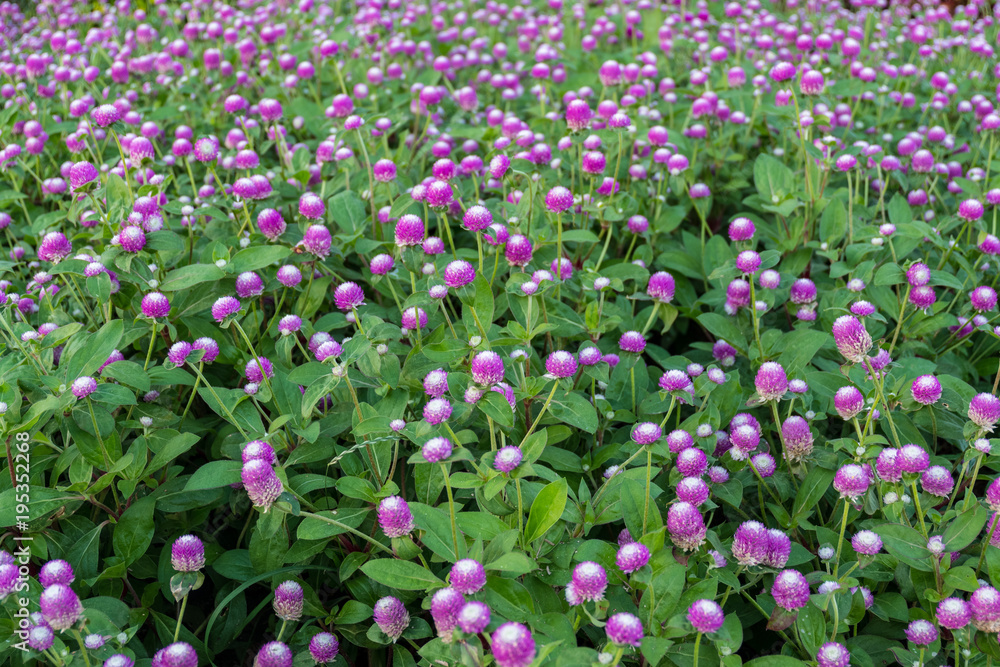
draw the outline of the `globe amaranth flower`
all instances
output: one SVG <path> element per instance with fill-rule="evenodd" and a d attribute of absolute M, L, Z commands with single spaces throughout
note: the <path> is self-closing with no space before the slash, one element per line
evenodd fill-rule
<path fill-rule="evenodd" d="M 82 376 L 73 381 L 71 388 L 71 393 L 78 399 L 82 399 L 87 397 L 97 390 L 97 383 L 95 379 L 89 376 Z"/>
<path fill-rule="evenodd" d="M 688 620 L 698 633 L 707 634 L 718 631 L 723 625 L 725 620 L 725 616 L 720 605 L 712 600 L 706 599 L 700 599 L 693 602 L 688 609 L 686 616 Z"/>
<path fill-rule="evenodd" d="M 933 496 L 943 498 L 947 498 L 955 484 L 950 472 L 942 466 L 931 466 L 921 474 L 921 485 L 923 490 Z"/>
<path fill-rule="evenodd" d="M 618 551 L 616 557 L 616 564 L 621 571 L 626 574 L 631 574 L 639 570 L 647 564 L 651 555 L 649 549 L 641 543 L 637 542 L 630 542 L 621 546 Z"/>
<path fill-rule="evenodd" d="M 778 363 L 769 361 L 762 364 L 757 373 L 755 380 L 755 387 L 761 400 L 765 402 L 774 401 L 780 399 L 787 392 L 788 386 L 788 382 L 786 373 L 783 367 Z"/>
<path fill-rule="evenodd" d="M 938 629 L 931 621 L 923 619 L 917 619 L 909 623 L 905 631 L 907 639 L 918 646 L 927 646 L 936 641 L 939 635 Z"/>
<path fill-rule="evenodd" d="M 679 502 L 671 505 L 668 510 L 667 525 L 669 534 L 674 545 L 686 551 L 690 551 L 699 548 L 704 542 L 707 531 L 702 514 L 695 506 L 689 503 Z"/>
<path fill-rule="evenodd" d="M 566 378 L 571 377 L 576 373 L 578 366 L 576 359 L 570 352 L 562 350 L 557 350 L 549 355 L 546 360 L 545 365 L 547 373 L 556 378 Z"/>
<path fill-rule="evenodd" d="M 216 300 L 211 309 L 212 315 L 215 320 L 220 323 L 224 321 L 229 317 L 239 312 L 242 306 L 237 298 L 230 296 L 224 296 Z"/>
<path fill-rule="evenodd" d="M 870 485 L 870 481 L 867 471 L 861 465 L 855 464 L 846 464 L 839 469 L 835 476 L 833 484 L 834 488 L 840 493 L 843 498 L 853 500 L 867 492 Z"/>
<path fill-rule="evenodd" d="M 276 587 L 272 604 L 273 609 L 278 618 L 284 621 L 294 621 L 302 617 L 304 601 L 304 592 L 302 587 L 297 581 L 289 580 L 283 582 Z"/>
<path fill-rule="evenodd" d="M 861 530 L 852 537 L 851 544 L 856 553 L 863 556 L 875 556 L 880 552 L 883 546 L 883 542 L 878 534 L 870 530 Z"/>
<path fill-rule="evenodd" d="M 254 660 L 253 667 L 291 667 L 293 662 L 293 654 L 290 648 L 282 642 L 278 641 L 273 641 L 265 644 L 260 648 Z"/>
<path fill-rule="evenodd" d="M 171 549 L 171 565 L 177 572 L 195 572 L 201 570 L 205 565 L 204 543 L 197 536 L 188 534 L 175 539 Z"/>
<path fill-rule="evenodd" d="M 960 598 L 952 597 L 948 597 L 938 603 L 935 613 L 938 624 L 951 630 L 955 630 L 963 628 L 969 624 L 972 619 L 972 611 L 969 604 Z"/>
<path fill-rule="evenodd" d="M 304 235 L 301 243 L 303 248 L 309 253 L 321 259 L 327 257 L 331 251 L 332 243 L 332 237 L 330 231 L 323 224 L 313 224 L 308 227 Z"/>
<path fill-rule="evenodd" d="M 340 646 L 339 641 L 335 635 L 327 632 L 320 632 L 313 636 L 309 643 L 308 650 L 311 657 L 316 664 L 326 664 L 334 661 L 338 655 Z"/>
<path fill-rule="evenodd" d="M 1000 398 L 984 392 L 976 395 L 971 399 L 968 411 L 968 418 L 983 429 L 990 430 L 1000 419 Z"/>
<path fill-rule="evenodd" d="M 448 579 L 452 587 L 461 593 L 470 595 L 476 593 L 484 587 L 486 583 L 486 574 L 484 566 L 476 560 L 467 558 L 457 561 L 451 568 Z"/>
<path fill-rule="evenodd" d="M 462 593 L 453 588 L 443 588 L 436 591 L 432 597 L 430 609 L 432 619 L 439 637 L 446 643 L 450 643 L 454 630 L 458 624 L 458 615 L 466 601 Z"/>
<path fill-rule="evenodd" d="M 143 296 L 141 303 L 141 309 L 144 316 L 148 318 L 156 318 L 165 317 L 170 312 L 170 303 L 166 296 L 159 292 L 151 292 Z"/>
<path fill-rule="evenodd" d="M 55 559 L 49 561 L 40 568 L 38 575 L 39 583 L 45 588 L 55 584 L 63 584 L 68 586 L 73 583 L 75 576 L 72 567 L 67 561 L 59 559 Z"/>
<path fill-rule="evenodd" d="M 462 632 L 470 634 L 480 634 L 489 624 L 491 616 L 489 608 L 486 604 L 480 601 L 470 601 L 465 603 L 459 611 L 456 620 L 458 626 Z"/>
<path fill-rule="evenodd" d="M 842 355 L 851 363 L 864 363 L 867 359 L 867 354 L 873 344 L 872 338 L 865 328 L 861 321 L 852 315 L 845 315 L 838 318 L 834 323 L 832 328 L 835 344 Z"/>
<path fill-rule="evenodd" d="M 850 654 L 847 648 L 841 644 L 836 642 L 826 642 L 819 649 L 816 658 L 818 667 L 848 667 L 850 663 Z"/>
<path fill-rule="evenodd" d="M 450 456 L 453 450 L 452 444 L 447 438 L 441 437 L 437 437 L 429 440 L 422 446 L 421 452 L 424 459 L 430 463 L 436 463 Z"/>
<path fill-rule="evenodd" d="M 766 527 L 758 521 L 745 521 L 735 531 L 731 550 L 733 555 L 740 564 L 747 566 L 758 565 L 764 562 L 767 557 L 767 550 L 768 536 Z"/>
<path fill-rule="evenodd" d="M 185 642 L 175 642 L 155 652 L 151 667 L 197 667 L 198 663 L 198 657 L 197 653 L 193 647 Z"/>
<path fill-rule="evenodd" d="M 586 601 L 598 601 L 603 599 L 607 584 L 607 576 L 603 567 L 598 563 L 591 561 L 585 561 L 577 565 L 573 570 L 571 582 L 567 588 L 567 597 L 571 605 L 580 604 Z"/>
<path fill-rule="evenodd" d="M 39 599 L 40 611 L 45 622 L 54 630 L 61 631 L 73 627 L 82 615 L 83 608 L 75 592 L 67 584 L 54 584 L 45 588 Z"/>
<path fill-rule="evenodd" d="M 651 275 L 647 285 L 646 291 L 648 296 L 655 301 L 661 303 L 670 303 L 674 297 L 676 286 L 673 276 L 665 271 L 661 271 Z"/>
<path fill-rule="evenodd" d="M 410 624 L 410 616 L 402 602 L 397 597 L 387 596 L 380 599 L 374 604 L 373 617 L 380 630 L 395 642 L 403 633 Z"/>
<path fill-rule="evenodd" d="M 900 448 L 897 457 L 899 468 L 902 473 L 920 473 L 928 468 L 930 459 L 928 452 L 922 447 L 913 443 L 904 445 Z"/>
<path fill-rule="evenodd" d="M 809 602 L 810 588 L 808 581 L 799 571 L 792 569 L 787 569 L 776 575 L 771 589 L 771 593 L 777 605 L 783 609 L 793 611 L 803 608 Z"/>
<path fill-rule="evenodd" d="M 247 362 L 244 370 L 246 377 L 249 382 L 259 383 L 263 382 L 265 377 L 269 378 L 273 377 L 273 364 L 268 358 L 261 356 Z"/>
<path fill-rule="evenodd" d="M 536 645 L 529 629 L 520 623 L 514 622 L 508 622 L 499 626 L 491 637 L 493 656 L 498 667 L 528 667 L 534 660 L 536 653 Z"/>
<path fill-rule="evenodd" d="M 394 538 L 402 537 L 412 532 L 416 526 L 408 504 L 401 496 L 388 496 L 380 501 L 377 510 L 378 522 L 380 527 L 387 537 Z"/>
<path fill-rule="evenodd" d="M 446 285 L 451 288 L 458 288 L 463 287 L 471 283 L 475 280 L 475 270 L 473 266 L 470 262 L 463 260 L 456 260 L 449 263 L 445 268 L 443 274 Z"/>
<path fill-rule="evenodd" d="M 424 419 L 432 425 L 437 425 L 448 420 L 452 413 L 452 407 L 450 401 L 446 398 L 440 397 L 432 399 L 424 406 L 423 413 Z"/>
<path fill-rule="evenodd" d="M 523 454 L 519 446 L 515 445 L 507 445 L 499 450 L 495 456 L 493 466 L 496 471 L 506 474 L 511 472 L 520 464 L 523 459 Z"/>
<path fill-rule="evenodd" d="M 471 374 L 474 382 L 480 385 L 487 386 L 491 386 L 503 380 L 504 376 L 504 367 L 502 359 L 496 352 L 487 350 L 477 353 L 471 363 Z"/>
<path fill-rule="evenodd" d="M 626 612 L 622 612 L 613 615 L 608 619 L 605 629 L 609 641 L 619 646 L 628 646 L 639 647 L 644 636 L 644 632 L 641 620 L 634 615 Z"/>
<path fill-rule="evenodd" d="M 336 288 L 334 295 L 335 301 L 337 308 L 344 312 L 350 311 L 364 304 L 364 293 L 361 287 L 356 283 L 348 281 L 343 283 Z"/>
<path fill-rule="evenodd" d="M 922 405 L 931 405 L 937 402 L 941 398 L 942 392 L 942 386 L 939 380 L 933 375 L 923 375 L 916 378 L 911 385 L 911 394 L 914 400 Z"/>
<path fill-rule="evenodd" d="M 707 469 L 707 456 L 701 449 L 694 447 L 687 447 L 677 454 L 675 465 L 679 473 L 686 477 L 699 477 L 705 473 Z"/>
<path fill-rule="evenodd" d="M 250 499 L 254 506 L 261 508 L 265 513 L 284 490 L 283 485 L 272 466 L 264 460 L 253 460 L 243 464 L 241 472 L 241 479 Z"/>
<path fill-rule="evenodd" d="M 860 391 L 855 387 L 850 385 L 841 388 L 835 393 L 834 400 L 834 406 L 836 411 L 841 418 L 845 420 L 851 420 L 860 413 L 864 406 L 864 397 Z"/>

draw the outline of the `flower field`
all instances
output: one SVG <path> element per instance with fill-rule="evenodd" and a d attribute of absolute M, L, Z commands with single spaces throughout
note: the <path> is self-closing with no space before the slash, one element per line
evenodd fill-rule
<path fill-rule="evenodd" d="M 0 664 L 64 667 L 586 667 L 1000 666 L 1000 478 L 1000 314 L 998 310 L 1000 74 L 996 9 L 985 2 L 638 0 L 424 0 L 120 0 L 115 3 L 0 3 L 0 432 Z"/>

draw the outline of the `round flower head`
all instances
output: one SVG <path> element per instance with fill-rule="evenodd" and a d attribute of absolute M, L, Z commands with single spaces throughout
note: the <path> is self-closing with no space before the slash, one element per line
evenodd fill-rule
<path fill-rule="evenodd" d="M 89 376 L 83 376 L 76 379 L 71 386 L 71 393 L 78 399 L 85 398 L 97 390 L 97 383 L 95 379 Z"/>
<path fill-rule="evenodd" d="M 468 230 L 474 232 L 482 231 L 490 226 L 493 221 L 492 215 L 486 207 L 480 205 L 476 205 L 469 208 L 463 216 L 463 226 Z"/>
<path fill-rule="evenodd" d="M 725 620 L 725 616 L 722 609 L 717 602 L 707 599 L 699 599 L 692 603 L 687 612 L 687 618 L 697 632 L 705 634 L 716 632 L 721 628 Z"/>
<path fill-rule="evenodd" d="M 743 274 L 754 274 L 759 270 L 761 263 L 761 258 L 759 254 L 752 250 L 746 250 L 739 253 L 736 259 L 736 266 Z"/>
<path fill-rule="evenodd" d="M 329 255 L 332 245 L 332 237 L 330 232 L 323 224 L 313 224 L 308 227 L 303 237 L 302 246 L 307 252 L 321 259 Z"/>
<path fill-rule="evenodd" d="M 474 382 L 480 385 L 487 386 L 491 386 L 504 380 L 504 367 L 502 359 L 496 352 L 490 351 L 483 351 L 476 354 L 471 363 L 471 374 Z"/>
<path fill-rule="evenodd" d="M 796 74 L 796 68 L 792 63 L 785 61 L 780 61 L 772 67 L 769 73 L 771 80 L 777 82 L 782 82 L 794 78 Z"/>
<path fill-rule="evenodd" d="M 986 502 L 992 511 L 1000 511 L 1000 477 L 997 477 L 988 485 L 985 496 Z"/>
<path fill-rule="evenodd" d="M 624 352 L 638 354 L 642 353 L 646 346 L 646 341 L 643 335 L 638 331 L 631 330 L 623 333 L 619 340 L 619 347 Z"/>
<path fill-rule="evenodd" d="M 432 597 L 430 610 L 433 621 L 439 637 L 446 643 L 450 643 L 454 629 L 457 627 L 457 615 L 465 604 L 465 597 L 454 588 L 442 588 L 435 592 Z"/>
<path fill-rule="evenodd" d="M 755 233 L 755 225 L 750 219 L 743 217 L 737 217 L 730 222 L 728 229 L 728 235 L 733 242 L 748 241 L 752 239 Z"/>
<path fill-rule="evenodd" d="M 411 214 L 407 214 L 400 217 L 396 223 L 395 232 L 395 242 L 397 246 L 405 247 L 421 245 L 423 243 L 425 232 L 424 222 L 418 216 Z"/>
<path fill-rule="evenodd" d="M 607 586 L 607 576 L 603 567 L 595 562 L 587 561 L 579 564 L 574 568 L 572 575 L 572 584 L 574 591 L 581 601 L 598 601 L 603 599 L 605 590 Z"/>
<path fill-rule="evenodd" d="M 688 447 L 677 454 L 676 466 L 681 475 L 688 477 L 697 477 L 703 475 L 707 469 L 707 456 L 701 449 L 694 447 Z"/>
<path fill-rule="evenodd" d="M 491 637 L 493 656 L 498 667 L 528 667 L 534 660 L 536 653 L 536 645 L 529 629 L 520 623 L 514 622 L 507 622 L 498 627 Z"/>
<path fill-rule="evenodd" d="M 201 570 L 205 565 L 204 545 L 197 536 L 188 534 L 175 539 L 171 549 L 171 565 L 177 572 L 195 572 Z"/>
<path fill-rule="evenodd" d="M 954 486 L 954 481 L 949 471 L 942 466 L 931 466 L 921 474 L 921 485 L 924 491 L 931 495 L 946 499 Z"/>
<path fill-rule="evenodd" d="M 197 653 L 193 647 L 185 642 L 175 642 L 157 651 L 153 658 L 151 667 L 197 667 L 198 663 L 198 658 Z M 290 652 L 289 654 L 289 665 L 290 663 Z"/>
<path fill-rule="evenodd" d="M 423 381 L 423 387 L 427 395 L 431 397 L 442 397 L 448 390 L 447 372 L 441 368 L 428 372 Z"/>
<path fill-rule="evenodd" d="M 861 465 L 855 464 L 846 464 L 839 469 L 835 476 L 833 484 L 834 488 L 840 493 L 842 497 L 853 500 L 862 495 L 867 491 L 870 484 L 870 480 L 866 471 Z"/>
<path fill-rule="evenodd" d="M 689 503 L 679 502 L 670 506 L 668 510 L 667 526 L 672 542 L 678 547 L 686 551 L 697 549 L 704 542 L 707 530 L 705 526 L 703 517 L 697 507 Z"/>
<path fill-rule="evenodd" d="M 545 202 L 548 210 L 554 213 L 561 213 L 571 208 L 573 204 L 573 196 L 571 191 L 567 188 L 563 186 L 555 186 L 546 193 Z"/>
<path fill-rule="evenodd" d="M 630 574 L 640 569 L 646 565 L 650 558 L 650 551 L 646 546 L 638 542 L 630 542 L 620 547 L 616 557 L 616 564 L 621 571 L 626 574 Z"/>
<path fill-rule="evenodd" d="M 276 275 L 279 282 L 286 287 L 296 287 L 302 280 L 302 274 L 300 269 L 293 265 L 286 265 L 279 268 Z"/>
<path fill-rule="evenodd" d="M 661 271 L 651 275 L 647 285 L 647 293 L 650 298 L 661 303 L 670 303 L 673 299 L 675 292 L 675 281 L 672 275 L 666 272 Z"/>
<path fill-rule="evenodd" d="M 422 455 L 425 460 L 430 463 L 435 463 L 451 456 L 453 448 L 452 443 L 447 439 L 443 437 L 436 437 L 426 442 L 422 448 Z"/>
<path fill-rule="evenodd" d="M 284 490 L 282 483 L 276 474 L 273 467 L 264 460 L 253 460 L 244 464 L 241 471 L 241 478 L 244 486 L 253 505 L 267 511 Z"/>
<path fill-rule="evenodd" d="M 414 520 L 407 502 L 401 496 L 389 496 L 380 501 L 377 510 L 379 526 L 387 537 L 394 538 L 402 537 L 412 532 L 415 527 Z"/>
<path fill-rule="evenodd" d="M 155 318 L 166 317 L 170 310 L 170 305 L 166 296 L 159 292 L 151 292 L 143 296 L 141 303 L 141 309 L 144 316 L 150 318 Z"/>
<path fill-rule="evenodd" d="M 985 585 L 977 589 L 970 597 L 969 604 L 972 614 L 972 623 L 975 628 L 985 632 L 996 633 L 1000 628 L 1000 593 L 993 586 Z"/>
<path fill-rule="evenodd" d="M 220 152 L 219 140 L 214 137 L 201 137 L 194 143 L 193 152 L 194 158 L 199 162 L 206 163 L 213 162 L 218 159 Z"/>
<path fill-rule="evenodd" d="M 451 569 L 448 580 L 453 588 L 461 593 L 470 595 L 475 593 L 482 589 L 486 583 L 486 574 L 485 569 L 482 564 L 475 560 L 471 559 L 461 559 L 454 564 Z"/>
<path fill-rule="evenodd" d="M 260 440 L 254 440 L 247 443 L 243 448 L 241 452 L 241 457 L 243 464 L 253 460 L 261 460 L 273 466 L 277 464 L 277 458 L 273 448 L 267 442 Z"/>
<path fill-rule="evenodd" d="M 881 551 L 883 544 L 881 539 L 878 534 L 870 530 L 861 530 L 852 537 L 851 544 L 857 554 L 865 556 L 875 556 Z"/>
<path fill-rule="evenodd" d="M 937 628 L 930 620 L 919 619 L 910 622 L 905 631 L 907 639 L 918 646 L 926 646 L 931 644 L 936 641 L 939 635 Z"/>
<path fill-rule="evenodd" d="M 43 618 L 48 626 L 55 630 L 60 631 L 68 629 L 74 626 L 81 616 L 83 609 L 79 599 L 74 591 L 67 584 L 54 584 L 45 588 L 39 599 L 40 610 Z"/>
<path fill-rule="evenodd" d="M 793 415 L 784 421 L 781 428 L 781 435 L 787 449 L 787 457 L 793 461 L 801 460 L 812 452 L 814 439 L 809 424 L 805 419 L 797 415 Z"/>
<path fill-rule="evenodd" d="M 771 591 L 777 605 L 785 610 L 792 611 L 800 609 L 808 604 L 810 592 L 809 584 L 804 575 L 792 568 L 781 572 L 775 576 Z"/>
<path fill-rule="evenodd" d="M 55 584 L 63 584 L 68 586 L 73 583 L 75 577 L 72 567 L 67 561 L 56 559 L 47 562 L 39 571 L 38 576 L 39 583 L 45 588 Z"/>
<path fill-rule="evenodd" d="M 758 394 L 763 402 L 779 400 L 787 392 L 788 386 L 788 382 L 786 373 L 783 367 L 779 364 L 775 362 L 764 362 L 758 370 L 755 380 L 755 386 Z"/>
<path fill-rule="evenodd" d="M 269 359 L 261 356 L 256 359 L 252 359 L 248 361 L 245 367 L 245 375 L 250 382 L 261 383 L 265 376 L 269 378 L 273 377 L 273 366 Z"/>
<path fill-rule="evenodd" d="M 769 567 L 778 568 L 783 568 L 786 564 L 791 552 L 791 542 L 789 537 L 782 531 L 778 529 L 768 529 L 767 534 L 766 549 L 766 553 L 763 564 Z"/>
<path fill-rule="evenodd" d="M 996 291 L 991 286 L 981 286 L 974 289 L 970 294 L 970 301 L 972 306 L 976 311 L 983 312 L 992 310 L 996 308 L 998 296 Z"/>
<path fill-rule="evenodd" d="M 818 667 L 848 667 L 850 663 L 850 654 L 845 646 L 836 642 L 827 642 L 820 647 L 816 657 Z"/>
<path fill-rule="evenodd" d="M 900 448 L 897 456 L 897 460 L 900 471 L 904 473 L 920 473 L 927 469 L 929 465 L 929 454 L 921 446 L 914 444 L 907 444 Z"/>
<path fill-rule="evenodd" d="M 294 621 L 299 619 L 302 615 L 304 600 L 304 592 L 300 584 L 292 580 L 288 580 L 283 582 L 276 587 L 272 605 L 274 611 L 278 618 L 284 621 Z"/>
<path fill-rule="evenodd" d="M 937 605 L 935 614 L 938 624 L 943 627 L 953 630 L 961 629 L 968 625 L 972 618 L 972 612 L 969 604 L 960 598 L 952 597 L 941 600 Z"/>
<path fill-rule="evenodd" d="M 91 113 L 91 118 L 97 126 L 102 128 L 107 127 L 117 122 L 121 119 L 121 113 L 115 105 L 111 104 L 104 104 L 95 108 Z"/>
<path fill-rule="evenodd" d="M 934 375 L 922 375 L 915 379 L 911 386 L 911 393 L 914 400 L 923 405 L 932 405 L 940 399 L 942 394 L 942 387 L 940 382 Z"/>
<path fill-rule="evenodd" d="M 988 430 L 992 430 L 992 426 L 1000 419 L 1000 399 L 988 393 L 980 393 L 973 397 L 969 404 L 968 415 L 969 419 L 979 426 Z"/>
<path fill-rule="evenodd" d="M 46 625 L 42 624 L 40 625 L 35 625 L 29 628 L 27 640 L 28 646 L 38 651 L 46 651 L 53 645 L 55 636 L 53 629 Z M 120 667 L 132 667 L 132 662 L 120 665 Z M 105 661 L 105 667 L 109 663 Z"/>
<path fill-rule="evenodd" d="M 708 484 L 701 477 L 685 477 L 678 482 L 675 489 L 678 500 L 684 502 L 699 506 L 706 502 L 710 495 L 710 489 Z"/>
<path fill-rule="evenodd" d="M 395 642 L 402 634 L 410 624 L 410 617 L 404 605 L 399 599 L 392 596 L 387 596 L 378 600 L 374 606 L 373 617 L 380 630 Z"/>
<path fill-rule="evenodd" d="M 285 644 L 279 641 L 273 641 L 265 644 L 260 648 L 255 658 L 253 667 L 291 667 L 293 660 L 293 654 L 290 648 Z"/>
<path fill-rule="evenodd" d="M 340 646 L 339 641 L 335 635 L 327 632 L 320 632 L 313 636 L 309 643 L 308 649 L 311 657 L 316 664 L 326 664 L 334 661 L 338 655 Z"/>
<path fill-rule="evenodd" d="M 463 260 L 456 260 L 449 263 L 445 268 L 443 273 L 445 282 L 448 287 L 455 288 L 459 288 L 469 284 L 475 279 L 475 270 L 470 262 Z"/>
<path fill-rule="evenodd" d="M 413 306 L 404 310 L 401 316 L 401 326 L 407 330 L 426 329 L 428 322 L 428 317 L 425 311 L 421 308 Z"/>
<path fill-rule="evenodd" d="M 656 423 L 652 422 L 642 422 L 633 427 L 631 435 L 632 439 L 638 444 L 642 446 L 648 445 L 657 441 L 662 435 L 662 431 Z"/>
<path fill-rule="evenodd" d="M 511 472 L 520 464 L 523 459 L 523 454 L 519 446 L 515 445 L 507 445 L 499 450 L 494 458 L 494 468 L 499 472 L 506 474 Z"/>
<path fill-rule="evenodd" d="M 334 296 L 336 306 L 342 311 L 346 312 L 356 308 L 364 304 L 364 292 L 360 286 L 353 282 L 345 282 L 338 286 L 335 291 Z"/>
<path fill-rule="evenodd" d="M 860 413 L 864 406 L 864 397 L 856 387 L 852 386 L 845 386 L 838 390 L 834 397 L 834 406 L 836 411 L 841 418 L 845 420 L 850 420 Z"/>
<path fill-rule="evenodd" d="M 566 123 L 570 130 L 575 131 L 583 130 L 588 128 L 593 117 L 593 113 L 586 101 L 579 99 L 570 101 L 566 108 L 565 115 Z"/>
<path fill-rule="evenodd" d="M 432 399 L 424 406 L 423 413 L 424 418 L 429 424 L 436 425 L 445 422 L 450 418 L 453 409 L 450 402 L 447 398 L 441 397 Z"/>
<path fill-rule="evenodd" d="M 609 641 L 619 646 L 628 646 L 639 647 L 644 636 L 644 632 L 641 620 L 637 617 L 629 613 L 622 612 L 614 615 L 609 618 L 605 627 L 607 635 Z"/>
<path fill-rule="evenodd" d="M 457 615 L 457 625 L 464 633 L 471 634 L 479 634 L 489 625 L 491 613 L 488 607 L 485 603 L 478 601 L 471 601 L 464 604 Z"/>
<path fill-rule="evenodd" d="M 810 70 L 802 74 L 800 81 L 800 91 L 805 95 L 817 95 L 823 92 L 825 84 L 823 74 L 817 70 Z"/>
<path fill-rule="evenodd" d="M 984 209 L 983 204 L 975 199 L 967 199 L 960 204 L 958 210 L 958 216 L 963 219 L 969 221 L 975 221 L 983 217 Z"/>
<path fill-rule="evenodd" d="M 547 373 L 557 378 L 567 378 L 571 377 L 576 373 L 578 366 L 576 359 L 569 351 L 557 350 L 549 355 L 546 360 L 545 365 Z"/>
<path fill-rule="evenodd" d="M 767 529 L 763 524 L 757 521 L 746 521 L 737 528 L 733 538 L 732 551 L 733 555 L 741 565 L 751 566 L 763 563 L 767 556 Z"/>
<path fill-rule="evenodd" d="M 842 355 L 851 363 L 865 363 L 867 355 L 873 344 L 872 338 L 860 321 L 852 315 L 845 315 L 838 318 L 833 325 L 833 333 L 835 344 Z"/>
<path fill-rule="evenodd" d="M 229 317 L 239 312 L 241 305 L 239 301 L 235 297 L 229 296 L 224 296 L 215 301 L 211 309 L 213 317 L 217 322 L 221 323 Z"/>

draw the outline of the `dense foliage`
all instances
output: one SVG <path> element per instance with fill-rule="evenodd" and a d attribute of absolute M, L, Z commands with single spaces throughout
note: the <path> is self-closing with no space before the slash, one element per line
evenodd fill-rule
<path fill-rule="evenodd" d="M 612 2 L 321 0 L 78 3 L 48 0 L 28 6 L 0 4 L 0 169 L 0 426 L 6 446 L 0 479 L 0 659 L 14 665 L 141 667 L 364 665 L 570 666 L 591 665 L 988 665 L 1000 659 L 1000 530 L 1000 480 L 991 432 L 1000 419 L 997 304 L 1000 186 L 993 153 L 1000 124 L 995 9 L 980 1 L 952 9 L 929 2 Z"/>

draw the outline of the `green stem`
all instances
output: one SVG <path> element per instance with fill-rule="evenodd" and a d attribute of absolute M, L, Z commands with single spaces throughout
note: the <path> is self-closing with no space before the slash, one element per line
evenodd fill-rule
<path fill-rule="evenodd" d="M 157 323 L 155 319 L 152 320 L 151 337 L 150 344 L 147 353 L 145 361 L 143 368 L 144 371 L 148 370 L 149 364 L 151 360 L 152 353 L 155 345 L 156 337 L 156 331 Z"/>
<path fill-rule="evenodd" d="M 71 629 L 71 632 L 74 636 L 78 642 L 84 662 L 86 667 L 90 667 L 90 662 L 84 640 L 79 631 L 75 627 Z"/>
<path fill-rule="evenodd" d="M 833 575 L 836 580 L 839 571 L 840 557 L 844 539 L 850 503 L 846 497 L 844 499 L 844 511 L 842 517 L 841 528 L 838 541 Z"/>
<path fill-rule="evenodd" d="M 696 636 L 694 644 L 693 659 L 693 663 L 694 667 L 698 667 L 699 661 L 699 652 L 702 633 L 698 632 Z"/>
<path fill-rule="evenodd" d="M 521 447 L 523 447 L 528 438 L 534 431 L 540 421 L 545 413 L 558 387 L 558 380 L 555 380 L 551 390 L 540 412 L 526 433 L 521 442 Z"/>
<path fill-rule="evenodd" d="M 449 505 L 449 510 L 451 530 L 453 539 L 455 558 L 459 558 L 459 547 L 455 514 L 454 500 L 450 482 L 450 476 L 447 466 L 442 462 L 439 463 L 443 474 L 445 486 Z"/>
<path fill-rule="evenodd" d="M 173 637 L 173 641 L 176 642 L 178 641 L 180 631 L 188 600 L 189 595 L 185 595 L 182 600 L 180 609 L 177 620 Z"/>

